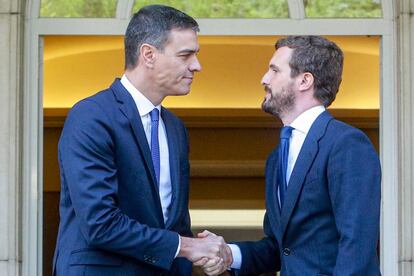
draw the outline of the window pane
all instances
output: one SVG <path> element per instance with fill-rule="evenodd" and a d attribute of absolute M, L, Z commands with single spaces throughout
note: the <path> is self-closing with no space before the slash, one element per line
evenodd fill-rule
<path fill-rule="evenodd" d="M 382 16 L 381 7 L 381 0 L 304 0 L 306 16 L 313 18 L 374 18 Z"/>
<path fill-rule="evenodd" d="M 286 18 L 289 16 L 288 9 L 287 0 L 190 0 L 163 0 L 159 1 L 151 0 L 136 0 L 133 10 L 135 12 L 143 6 L 151 4 L 161 4 L 171 6 L 185 12 L 194 17 L 199 18 Z"/>
<path fill-rule="evenodd" d="M 41 6 L 40 17 L 72 17 L 77 18 L 81 17 L 90 18 L 102 18 L 115 17 L 117 2 L 117 0 L 42 0 Z"/>

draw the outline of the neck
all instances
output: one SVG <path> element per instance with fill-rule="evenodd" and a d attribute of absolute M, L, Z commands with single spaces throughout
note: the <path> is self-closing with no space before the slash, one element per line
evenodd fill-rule
<path fill-rule="evenodd" d="M 134 87 L 148 99 L 155 106 L 159 106 L 164 98 L 153 86 L 154 82 L 148 74 L 142 70 L 141 71 L 138 65 L 137 67 L 131 70 L 127 70 L 125 71 L 125 75 Z"/>
<path fill-rule="evenodd" d="M 301 103 L 296 104 L 294 108 L 290 111 L 280 115 L 280 119 L 281 119 L 284 125 L 289 125 L 299 116 L 306 111 L 316 106 L 322 105 L 320 102 L 315 99 L 311 100 L 313 101 L 309 101 L 299 104 Z"/>

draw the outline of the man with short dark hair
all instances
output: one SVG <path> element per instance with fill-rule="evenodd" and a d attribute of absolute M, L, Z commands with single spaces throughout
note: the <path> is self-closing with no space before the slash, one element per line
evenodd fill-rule
<path fill-rule="evenodd" d="M 276 51 L 270 61 L 268 70 L 261 81 L 266 92 L 262 107 L 264 111 L 280 118 L 284 125 L 281 131 L 279 147 L 270 154 L 266 164 L 266 212 L 264 222 L 265 239 L 255 242 L 243 242 L 230 245 L 233 259 L 231 266 L 237 275 L 258 275 L 265 272 L 280 271 L 282 276 L 299 275 L 380 275 L 377 253 L 377 244 L 379 232 L 381 176 L 380 163 L 376 152 L 366 135 L 359 130 L 335 119 L 324 109 L 334 101 L 340 85 L 343 65 L 343 53 L 335 43 L 318 36 L 292 36 L 279 40 L 276 44 Z M 206 262 L 203 269 L 210 275 L 215 275 L 210 271 L 218 271 L 218 265 Z"/>
<path fill-rule="evenodd" d="M 198 24 L 193 18 L 173 8 L 159 5 L 143 7 L 132 18 L 125 34 L 125 72 L 121 79 L 116 79 L 109 88 L 79 102 L 73 107 L 67 117 L 59 143 L 58 154 L 61 178 L 60 223 L 54 259 L 54 274 L 62 275 L 191 275 L 192 266 L 190 261 L 221 263 L 225 243 L 221 237 L 213 236 L 203 239 L 192 239 L 188 206 L 189 178 L 188 144 L 186 128 L 179 119 L 160 105 L 165 97 L 188 94 L 195 74 L 201 70 L 197 55 L 199 48 L 197 40 Z"/>

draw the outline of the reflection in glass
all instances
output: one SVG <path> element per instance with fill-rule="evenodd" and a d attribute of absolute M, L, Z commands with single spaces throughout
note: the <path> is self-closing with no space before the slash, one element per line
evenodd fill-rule
<path fill-rule="evenodd" d="M 287 0 L 190 0 L 163 0 L 159 1 L 149 0 L 136 0 L 133 9 L 133 13 L 143 6 L 151 4 L 161 4 L 171 6 L 183 11 L 196 18 L 286 18 L 289 16 L 288 9 Z"/>
<path fill-rule="evenodd" d="M 305 10 L 307 17 L 316 18 L 376 18 L 382 16 L 381 7 L 381 0 L 304 0 Z"/>
<path fill-rule="evenodd" d="M 41 17 L 70 17 L 77 18 L 81 17 L 90 18 L 102 18 L 115 17 L 117 2 L 117 0 L 42 0 L 40 14 Z"/>

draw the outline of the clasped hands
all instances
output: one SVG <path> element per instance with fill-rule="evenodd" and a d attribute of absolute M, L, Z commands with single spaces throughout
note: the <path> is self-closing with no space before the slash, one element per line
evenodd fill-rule
<path fill-rule="evenodd" d="M 184 257 L 191 261 L 194 265 L 202 267 L 203 271 L 208 275 L 219 275 L 229 268 L 233 261 L 231 250 L 222 237 L 206 230 L 201 233 L 197 234 L 197 238 L 191 238 L 181 237 L 181 244 L 179 256 Z"/>

